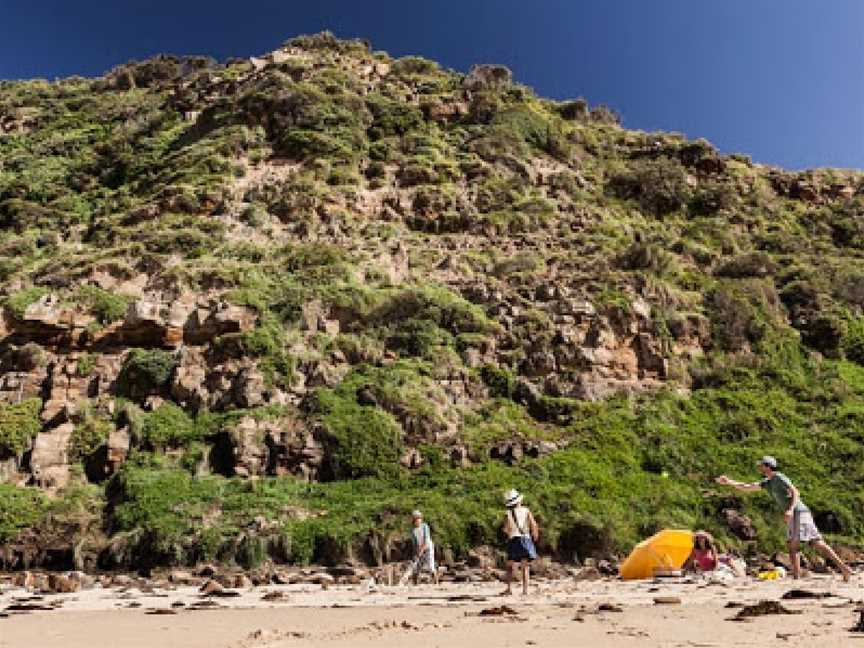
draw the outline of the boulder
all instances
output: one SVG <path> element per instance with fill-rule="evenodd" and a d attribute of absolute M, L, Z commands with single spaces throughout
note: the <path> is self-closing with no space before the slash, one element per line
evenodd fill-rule
<path fill-rule="evenodd" d="M 34 441 L 31 457 L 31 470 L 35 484 L 48 489 L 56 489 L 65 487 L 68 483 L 70 475 L 69 471 L 68 452 L 69 442 L 75 426 L 71 423 L 65 423 L 52 430 L 38 434 Z"/>
<path fill-rule="evenodd" d="M 199 307 L 189 311 L 188 318 L 182 325 L 184 341 L 187 344 L 198 345 L 206 343 L 221 335 L 251 331 L 256 324 L 257 318 L 251 310 L 244 307 L 231 305 L 224 302 L 214 302 L 204 307 Z M 182 317 L 186 315 L 182 310 L 178 315 Z"/>
<path fill-rule="evenodd" d="M 326 587 L 335 584 L 336 580 L 334 576 L 326 572 L 320 572 L 309 575 L 305 578 L 304 582 L 308 584 L 317 584 Z"/>
<path fill-rule="evenodd" d="M 234 401 L 240 408 L 250 408 L 265 404 L 267 401 L 267 388 L 265 384 L 264 376 L 255 368 L 248 368 L 241 371 L 238 375 L 234 383 Z"/>
<path fill-rule="evenodd" d="M 123 428 L 112 430 L 109 434 L 107 442 L 107 449 L 106 470 L 108 474 L 113 474 L 121 464 L 125 462 L 129 452 L 131 444 L 130 432 L 128 426 Z"/>
<path fill-rule="evenodd" d="M 466 76 L 463 81 L 463 87 L 468 90 L 472 91 L 485 90 L 498 90 L 506 88 L 510 86 L 512 82 L 512 73 L 507 67 L 500 65 L 481 64 L 479 65 L 474 65 Z"/>
<path fill-rule="evenodd" d="M 194 362 L 186 362 L 184 357 L 184 363 L 175 370 L 171 385 L 171 393 L 175 400 L 182 405 L 197 410 L 208 404 L 210 395 L 206 387 L 207 372 L 204 365 Z"/>
<path fill-rule="evenodd" d="M 80 590 L 82 586 L 82 582 L 80 578 L 73 578 L 67 575 L 52 573 L 48 575 L 47 590 L 51 593 L 73 593 Z"/>
<path fill-rule="evenodd" d="M 257 475 L 263 475 L 267 469 L 269 454 L 269 450 L 265 440 L 267 433 L 267 429 L 252 417 L 244 417 L 228 432 L 231 443 L 234 461 L 234 469 L 236 473 L 244 476 Z"/>
<path fill-rule="evenodd" d="M 16 587 L 28 589 L 34 588 L 36 581 L 36 577 L 33 572 L 25 570 L 14 575 L 13 577 L 12 584 Z"/>
<path fill-rule="evenodd" d="M 466 562 L 468 567 L 481 570 L 490 570 L 496 568 L 502 561 L 503 555 L 500 551 L 493 547 L 486 545 L 481 545 L 468 551 Z"/>
<path fill-rule="evenodd" d="M 204 596 L 217 596 L 224 592 L 224 587 L 220 583 L 212 579 L 207 581 L 199 588 L 199 592 Z"/>
<path fill-rule="evenodd" d="M 197 583 L 200 580 L 190 572 L 182 570 L 172 570 L 168 575 L 169 582 L 182 585 L 188 585 Z"/>
<path fill-rule="evenodd" d="M 756 532 L 749 517 L 743 515 L 735 509 L 728 508 L 722 510 L 721 515 L 731 532 L 737 537 L 742 540 L 755 540 L 757 536 Z"/>

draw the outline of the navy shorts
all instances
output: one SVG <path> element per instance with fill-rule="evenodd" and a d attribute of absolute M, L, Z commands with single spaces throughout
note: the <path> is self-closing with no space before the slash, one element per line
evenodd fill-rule
<path fill-rule="evenodd" d="M 536 549 L 531 538 L 526 536 L 519 536 L 509 539 L 506 546 L 507 560 L 512 562 L 531 561 L 535 560 L 537 557 Z"/>

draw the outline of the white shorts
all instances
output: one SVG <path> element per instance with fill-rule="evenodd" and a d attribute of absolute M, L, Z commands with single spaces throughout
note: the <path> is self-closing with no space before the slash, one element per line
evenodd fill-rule
<path fill-rule="evenodd" d="M 420 556 L 416 563 L 416 569 L 419 571 L 428 571 L 434 573 L 436 572 L 435 549 L 433 542 L 427 542 L 427 549 L 424 554 Z"/>
<path fill-rule="evenodd" d="M 811 542 L 821 540 L 822 537 L 817 527 L 810 511 L 795 511 L 790 521 L 787 526 L 787 541 Z"/>

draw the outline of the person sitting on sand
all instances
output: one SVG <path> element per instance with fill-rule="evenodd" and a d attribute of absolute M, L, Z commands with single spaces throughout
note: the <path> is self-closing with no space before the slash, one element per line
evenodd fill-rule
<path fill-rule="evenodd" d="M 418 585 L 421 572 L 425 570 L 431 573 L 435 584 L 438 585 L 438 574 L 435 560 L 434 545 L 432 541 L 430 528 L 428 524 L 424 522 L 422 513 L 418 510 L 412 512 L 412 526 L 411 536 L 414 553 L 414 562 L 412 566 L 412 576 L 414 585 Z"/>
<path fill-rule="evenodd" d="M 694 547 L 686 564 L 689 568 L 702 573 L 709 573 L 714 571 L 718 566 L 719 557 L 712 536 L 708 533 L 704 531 L 698 531 L 694 533 Z"/>
<path fill-rule="evenodd" d="M 782 509 L 787 527 L 787 543 L 792 564 L 793 578 L 798 579 L 800 575 L 800 542 L 807 542 L 822 555 L 836 563 L 842 572 L 844 581 L 849 581 L 852 571 L 824 541 L 815 523 L 811 511 L 800 498 L 799 492 L 786 475 L 778 471 L 778 461 L 773 456 L 764 456 L 757 465 L 763 477 L 760 481 L 752 483 L 737 482 L 721 474 L 716 480 L 718 484 L 730 486 L 742 492 L 757 492 L 764 489 L 770 493 L 778 506 Z"/>
<path fill-rule="evenodd" d="M 505 502 L 507 513 L 504 525 L 504 530 L 508 539 L 506 547 L 507 559 L 506 590 L 501 594 L 511 595 L 515 568 L 517 564 L 521 565 L 523 595 L 527 595 L 530 576 L 530 562 L 537 558 L 535 543 L 539 536 L 539 528 L 530 510 L 522 504 L 524 498 L 517 490 L 511 489 L 505 495 Z"/>

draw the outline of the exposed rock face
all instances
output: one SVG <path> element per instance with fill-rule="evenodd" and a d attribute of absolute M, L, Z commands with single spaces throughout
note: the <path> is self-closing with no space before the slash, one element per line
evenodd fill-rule
<path fill-rule="evenodd" d="M 256 318 L 252 310 L 186 294 L 170 302 L 148 299 L 133 300 L 122 321 L 91 333 L 80 325 L 86 320 L 59 306 L 57 300 L 45 297 L 28 309 L 24 320 L 11 320 L 8 338 L 17 342 L 7 348 L 0 378 L 0 399 L 12 403 L 33 397 L 43 399 L 41 418 L 46 430 L 35 439 L 30 463 L 33 482 L 55 489 L 68 481 L 67 447 L 74 419 L 80 416 L 81 403 L 116 395 L 130 345 L 174 349 L 178 360 L 164 394 L 189 411 L 242 409 L 300 403 L 311 389 L 337 386 L 353 367 L 342 353 L 300 364 L 290 387 L 270 385 L 254 359 L 223 343 L 216 352 L 215 340 L 232 340 L 255 327 Z M 703 319 L 681 320 L 672 329 L 672 347 L 658 339 L 648 305 L 636 297 L 630 309 L 606 308 L 599 312 L 591 302 L 568 296 L 568 289 L 558 284 L 539 285 L 534 295 L 537 307 L 548 313 L 555 335 L 543 341 L 521 337 L 520 330 L 529 321 L 521 308 L 514 306 L 505 294 L 490 292 L 484 285 L 465 286 L 465 295 L 484 302 L 503 324 L 502 336 L 464 351 L 468 366 L 508 362 L 515 346 L 521 350 L 519 399 L 540 417 L 556 416 L 545 411 L 544 395 L 599 400 L 620 392 L 640 392 L 658 387 L 667 380 L 669 357 L 700 355 L 709 332 Z M 289 474 L 316 480 L 325 458 L 319 432 L 300 418 L 264 422 L 245 417 L 229 432 L 235 475 Z M 453 407 L 468 407 L 486 394 L 467 373 L 458 371 L 449 377 L 439 376 L 440 394 L 428 393 L 435 415 L 418 418 L 413 411 L 394 406 L 390 411 L 403 428 L 408 448 L 401 464 L 413 470 L 423 465 L 418 446 L 426 442 L 445 445 L 455 466 L 472 462 L 471 454 L 458 443 L 459 422 L 452 418 Z M 300 320 L 306 335 L 336 335 L 352 327 L 355 315 L 313 300 L 302 306 Z M 127 456 L 131 445 L 129 430 L 121 427 L 110 434 L 105 446 L 104 474 L 112 474 Z M 508 462 L 549 453 L 555 448 L 516 440 L 494 447 L 489 456 Z M 391 252 L 395 281 L 407 272 L 407 255 L 403 247 Z M 383 398 L 368 388 L 357 399 L 380 405 Z M 22 461 L 4 463 L 6 473 L 15 472 Z M 147 397 L 150 410 L 159 404 Z"/>
<path fill-rule="evenodd" d="M 65 487 L 69 480 L 70 472 L 68 457 L 69 443 L 74 427 L 71 423 L 64 423 L 56 428 L 39 434 L 34 440 L 31 458 L 31 469 L 34 481 L 38 485 L 44 488 L 53 489 Z"/>
<path fill-rule="evenodd" d="M 263 475 L 292 475 L 311 481 L 317 478 L 325 458 L 324 447 L 313 431 L 307 428 L 300 418 L 284 418 L 273 421 L 257 421 L 250 417 L 242 419 L 230 430 L 229 435 L 234 461 L 234 472 L 240 476 Z"/>
<path fill-rule="evenodd" d="M 494 65 L 485 64 L 473 66 L 464 80 L 463 85 L 466 89 L 472 90 L 497 89 L 510 85 L 512 81 L 512 73 L 507 67 L 500 65 Z"/>

